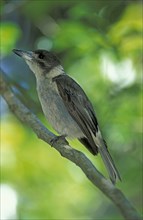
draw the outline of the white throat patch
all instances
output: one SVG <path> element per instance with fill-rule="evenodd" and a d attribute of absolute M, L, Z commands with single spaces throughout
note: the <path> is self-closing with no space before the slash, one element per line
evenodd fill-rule
<path fill-rule="evenodd" d="M 64 70 L 62 66 L 60 65 L 57 66 L 51 69 L 47 75 L 47 78 L 51 78 L 55 77 L 64 73 Z"/>

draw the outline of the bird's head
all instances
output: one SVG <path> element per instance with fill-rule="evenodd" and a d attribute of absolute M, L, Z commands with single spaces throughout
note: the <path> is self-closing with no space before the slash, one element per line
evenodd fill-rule
<path fill-rule="evenodd" d="M 62 70 L 62 68 L 59 59 L 52 53 L 46 50 L 43 50 L 27 51 L 17 49 L 13 49 L 13 52 L 19 56 L 23 58 L 37 78 L 38 76 L 38 78 L 42 76 L 48 76 L 48 74 L 50 71 L 55 69 L 57 72 L 53 71 L 53 77 L 57 75 L 58 75 L 58 70 Z"/>

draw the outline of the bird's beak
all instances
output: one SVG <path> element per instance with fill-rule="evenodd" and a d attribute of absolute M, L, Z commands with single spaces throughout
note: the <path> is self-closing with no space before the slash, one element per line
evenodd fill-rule
<path fill-rule="evenodd" d="M 17 55 L 23 58 L 23 59 L 31 61 L 33 57 L 33 52 L 31 51 L 26 51 L 17 49 L 13 49 L 13 52 Z"/>

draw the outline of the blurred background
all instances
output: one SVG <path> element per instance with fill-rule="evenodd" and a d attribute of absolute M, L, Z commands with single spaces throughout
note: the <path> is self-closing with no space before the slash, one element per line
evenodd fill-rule
<path fill-rule="evenodd" d="M 1 5 L 1 68 L 5 72 L 7 80 L 15 93 L 42 121 L 50 130 L 54 132 L 44 117 L 36 93 L 34 76 L 22 59 L 11 52 L 13 48 L 28 50 L 45 49 L 55 52 L 60 59 L 67 73 L 79 82 L 89 97 L 94 106 L 102 132 L 121 175 L 123 181 L 116 184 L 121 189 L 140 213 L 142 208 L 142 177 L 141 173 L 142 163 L 141 137 L 142 133 L 141 122 L 141 90 L 142 40 L 141 36 L 142 26 L 142 8 L 141 1 L 128 1 L 122 0 L 110 1 L 106 0 L 102 1 L 97 0 L 91 1 L 57 0 L 2 0 Z M 90 183 L 81 170 L 69 161 L 61 157 L 58 152 L 37 138 L 29 128 L 20 122 L 16 118 L 9 110 L 5 101 L 1 98 L 1 183 L 0 187 L 1 193 L 1 220 L 17 220 L 69 219 L 118 220 L 123 219 L 114 205 L 96 188 Z M 77 140 L 70 141 L 71 146 L 83 151 L 101 172 L 108 178 L 105 168 L 100 158 L 92 156 Z"/>

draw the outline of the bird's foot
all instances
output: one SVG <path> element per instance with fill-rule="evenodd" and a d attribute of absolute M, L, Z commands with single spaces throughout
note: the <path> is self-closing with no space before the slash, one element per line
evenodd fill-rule
<path fill-rule="evenodd" d="M 58 142 L 60 144 L 68 144 L 67 140 L 65 139 L 66 137 L 66 135 L 60 135 L 62 136 L 57 136 L 55 137 L 50 141 L 50 145 L 53 146 Z"/>

